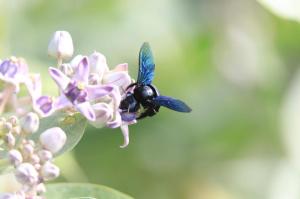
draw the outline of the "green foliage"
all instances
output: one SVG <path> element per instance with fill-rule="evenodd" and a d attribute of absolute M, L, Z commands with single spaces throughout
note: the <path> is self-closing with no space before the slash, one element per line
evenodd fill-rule
<path fill-rule="evenodd" d="M 47 186 L 46 198 L 65 199 L 69 199 L 73 198 L 74 199 L 85 198 L 110 199 L 132 199 L 132 197 L 110 188 L 104 186 L 89 184 L 67 183 L 59 183 L 55 184 L 51 184 Z"/>
<path fill-rule="evenodd" d="M 40 120 L 40 126 L 38 132 L 33 134 L 32 139 L 34 140 L 38 140 L 41 133 L 42 133 L 46 130 L 53 127 L 59 127 L 64 130 L 67 136 L 67 140 L 65 145 L 64 146 L 59 152 L 55 154 L 57 156 L 69 151 L 75 147 L 83 136 L 86 125 L 86 120 L 82 115 L 78 113 L 73 115 L 69 115 L 65 113 L 59 112 L 56 113 L 48 117 L 44 118 Z"/>

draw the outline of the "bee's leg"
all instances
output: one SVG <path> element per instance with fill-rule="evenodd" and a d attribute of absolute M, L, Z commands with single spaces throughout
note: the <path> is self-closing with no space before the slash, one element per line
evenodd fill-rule
<path fill-rule="evenodd" d="M 148 116 L 152 117 L 152 116 L 156 114 L 156 111 L 154 109 L 150 108 L 147 109 L 143 112 L 137 117 L 138 121 L 140 119 L 142 119 Z"/>
<path fill-rule="evenodd" d="M 137 85 L 137 83 L 133 83 L 131 84 L 128 86 L 127 86 L 126 90 L 127 90 L 132 87 Z"/>

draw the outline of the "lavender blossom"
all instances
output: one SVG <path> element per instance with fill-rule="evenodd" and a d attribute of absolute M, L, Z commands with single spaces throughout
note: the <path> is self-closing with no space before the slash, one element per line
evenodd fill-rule
<path fill-rule="evenodd" d="M 28 67 L 26 61 L 22 58 L 11 57 L 11 58 L 3 60 L 0 66 L 0 80 L 13 85 L 14 86 L 14 90 L 15 92 L 19 92 L 20 88 L 20 84 L 25 82 L 28 77 Z"/>
<path fill-rule="evenodd" d="M 57 69 L 52 67 L 49 68 L 49 72 L 52 78 L 56 83 L 60 89 L 62 94 L 57 100 L 55 105 L 57 109 L 68 107 L 73 107 L 83 115 L 90 121 L 95 121 L 96 117 L 94 110 L 92 108 L 91 102 L 92 102 L 109 94 L 114 90 L 114 86 L 110 85 L 89 85 L 88 82 L 89 70 L 90 70 L 88 61 L 87 57 L 83 57 L 78 66 L 72 78 L 67 77 L 64 73 Z"/>

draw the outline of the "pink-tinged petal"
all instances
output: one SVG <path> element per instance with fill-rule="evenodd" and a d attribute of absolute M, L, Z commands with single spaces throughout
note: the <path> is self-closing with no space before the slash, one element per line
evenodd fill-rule
<path fill-rule="evenodd" d="M 49 67 L 49 73 L 52 78 L 60 88 L 62 90 L 66 89 L 66 88 L 70 82 L 70 80 L 64 73 L 57 69 L 53 67 Z"/>
<path fill-rule="evenodd" d="M 88 93 L 88 97 L 90 100 L 94 100 L 105 96 L 109 94 L 113 91 L 114 87 L 109 85 L 104 86 L 102 85 L 90 85 L 86 87 L 86 89 Z"/>
<path fill-rule="evenodd" d="M 131 83 L 131 79 L 127 72 L 110 72 L 106 74 L 105 74 L 103 78 L 103 83 L 106 84 L 111 84 L 119 87 L 123 89 L 124 91 Z"/>
<path fill-rule="evenodd" d="M 92 108 L 91 104 L 89 102 L 86 102 L 78 104 L 75 105 L 79 112 L 83 115 L 89 120 L 91 121 L 95 121 L 96 119 L 96 115 L 93 109 Z"/>
<path fill-rule="evenodd" d="M 77 69 L 76 68 L 74 76 L 73 78 L 74 80 L 83 82 L 87 84 L 88 83 L 89 71 L 90 73 L 88 58 L 84 56 L 79 63 Z"/>
<path fill-rule="evenodd" d="M 122 71 L 127 72 L 128 70 L 128 64 L 126 63 L 122 63 L 124 64 L 119 64 L 112 70 L 115 72 L 121 72 Z"/>
<path fill-rule="evenodd" d="M 62 94 L 55 100 L 54 105 L 56 109 L 63 109 L 63 108 L 72 106 L 72 104 L 69 99 L 68 100 L 64 94 Z"/>
<path fill-rule="evenodd" d="M 123 145 L 120 146 L 120 148 L 124 148 L 128 146 L 129 142 L 129 132 L 128 125 L 121 125 L 121 127 L 120 127 L 124 138 L 124 142 Z"/>
<path fill-rule="evenodd" d="M 96 120 L 89 123 L 92 125 L 97 128 L 101 128 L 105 126 L 108 121 L 112 119 L 113 115 L 113 111 L 111 107 L 106 103 L 99 103 L 95 104 L 91 107 L 94 109 L 96 116 Z"/>

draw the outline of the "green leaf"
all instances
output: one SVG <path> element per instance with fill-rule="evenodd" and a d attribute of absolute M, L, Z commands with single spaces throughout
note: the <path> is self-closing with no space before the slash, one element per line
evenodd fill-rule
<path fill-rule="evenodd" d="M 51 184 L 47 185 L 47 191 L 45 195 L 47 199 L 133 199 L 133 198 L 114 189 L 99 185 L 78 183 L 57 183 L 55 184 Z"/>
<path fill-rule="evenodd" d="M 75 147 L 83 136 L 87 121 L 86 120 L 82 115 L 78 113 L 71 115 L 65 114 L 67 113 L 58 112 L 46 118 L 41 119 L 40 122 L 40 126 L 38 132 L 34 133 L 31 138 L 32 139 L 36 141 L 40 139 L 39 138 L 40 134 L 44 132 L 46 130 L 53 127 L 59 127 L 64 130 L 67 136 L 67 140 L 66 143 L 62 149 L 57 153 L 54 155 L 56 156 L 60 155 L 65 152 L 69 151 Z"/>

